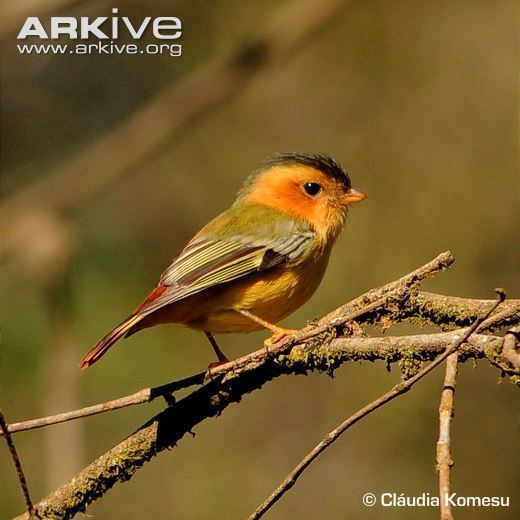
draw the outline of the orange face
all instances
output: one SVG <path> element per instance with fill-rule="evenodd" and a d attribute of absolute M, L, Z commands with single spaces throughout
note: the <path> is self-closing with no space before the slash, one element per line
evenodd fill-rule
<path fill-rule="evenodd" d="M 365 199 L 366 195 L 356 190 L 312 167 L 303 165 L 282 165 L 272 167 L 261 174 L 246 197 L 247 201 L 268 205 L 302 219 L 311 222 L 319 235 L 324 239 L 335 238 L 341 229 L 346 215 L 348 205 Z"/>

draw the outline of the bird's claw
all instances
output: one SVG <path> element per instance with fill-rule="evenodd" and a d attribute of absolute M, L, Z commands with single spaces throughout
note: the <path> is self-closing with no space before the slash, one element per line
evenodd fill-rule
<path fill-rule="evenodd" d="M 229 362 L 229 360 L 225 359 L 227 360 L 222 360 L 213 362 L 208 365 L 206 374 L 204 378 L 205 381 L 211 380 L 213 376 L 212 371 L 214 369 Z"/>
<path fill-rule="evenodd" d="M 264 340 L 264 347 L 266 358 L 270 357 L 272 353 L 271 354 L 270 348 L 274 345 L 278 343 L 286 337 L 292 335 L 298 331 L 291 329 L 287 329 L 279 328 L 273 332 L 272 336 Z"/>

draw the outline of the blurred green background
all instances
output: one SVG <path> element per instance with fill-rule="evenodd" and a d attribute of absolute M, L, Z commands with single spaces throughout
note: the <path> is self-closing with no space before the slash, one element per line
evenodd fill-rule
<path fill-rule="evenodd" d="M 214 359 L 204 335 L 174 325 L 147 330 L 118 345 L 96 366 L 81 374 L 77 365 L 84 352 L 141 300 L 170 261 L 199 227 L 230 205 L 243 179 L 264 157 L 276 151 L 299 150 L 329 153 L 348 168 L 355 185 L 370 197 L 352 211 L 318 294 L 283 324 L 295 328 L 371 288 L 393 280 L 449 248 L 458 260 L 452 269 L 424 285 L 430 291 L 490 299 L 497 285 L 518 297 L 518 243 L 514 230 L 518 215 L 518 5 L 515 1 L 351 1 L 287 60 L 267 66 L 231 98 L 193 120 L 135 169 L 131 169 L 55 222 L 28 206 L 30 241 L 2 260 L 2 341 L 0 405 L 12 422 L 104 401 L 195 373 Z M 118 126 L 167 87 L 249 40 L 283 5 L 274 1 L 155 1 L 58 1 L 45 15 L 106 16 L 114 5 L 135 21 L 147 16 L 179 16 L 184 23 L 182 59 L 165 56 L 22 56 L 16 51 L 16 34 L 21 24 L 14 14 L 2 40 L 2 200 L 49 175 Z M 245 518 L 314 444 L 348 415 L 385 391 L 400 377 L 397 369 L 387 372 L 383 364 L 343 366 L 332 380 L 325 375 L 279 378 L 214 419 L 206 421 L 173 450 L 162 454 L 87 510 L 96 518 Z M 365 492 L 436 493 L 435 449 L 442 368 L 402 397 L 355 426 L 308 470 L 292 491 L 269 513 L 268 518 L 437 519 L 437 509 L 365 508 L 360 501 Z M 512 384 L 498 384 L 499 373 L 484 363 L 466 364 L 460 369 L 453 436 L 454 459 L 453 488 L 459 494 L 512 496 L 512 508 L 456 510 L 456 516 L 471 519 L 502 519 L 518 517 L 519 462 L 517 429 L 518 401 Z M 34 500 L 40 499 L 165 406 L 158 402 L 15 436 Z M 23 501 L 6 448 L 0 447 L 0 518 L 9 518 L 23 509 Z M 266 333 L 220 337 L 223 351 L 235 357 L 258 348 Z M 4 13 L 29 7 L 28 1 L 0 3 Z M 400 326 L 394 333 L 416 332 L 413 326 Z"/>

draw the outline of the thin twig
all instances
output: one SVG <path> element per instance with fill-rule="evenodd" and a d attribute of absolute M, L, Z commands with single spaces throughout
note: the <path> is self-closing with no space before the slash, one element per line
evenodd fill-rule
<path fill-rule="evenodd" d="M 450 251 L 445 251 L 429 262 L 402 277 L 379 288 L 372 289 L 325 316 L 319 323 L 329 322 L 337 318 L 339 318 L 347 312 L 366 307 L 367 305 L 375 302 L 385 296 L 396 296 L 404 291 L 409 294 L 411 289 L 424 279 L 433 276 L 439 272 L 450 267 L 454 263 L 455 259 Z"/>
<path fill-rule="evenodd" d="M 451 468 L 453 464 L 451 452 L 451 436 L 450 434 L 451 424 L 454 414 L 454 397 L 458 367 L 458 352 L 455 352 L 447 357 L 445 374 L 439 409 L 439 436 L 436 447 L 437 470 L 439 477 L 439 486 L 440 516 L 441 520 L 453 520 L 453 517 L 450 504 L 445 498 L 449 496 L 451 488 Z"/>
<path fill-rule="evenodd" d="M 30 518 L 40 518 L 31 500 L 27 481 L 13 440 L 8 429 L 6 419 L 1 409 L 0 411 L 0 427 L 6 440 L 17 474 L 18 478 L 23 494 L 27 508 L 28 513 Z"/>
<path fill-rule="evenodd" d="M 130 395 L 98 404 L 67 412 L 26 421 L 6 425 L 8 432 L 12 433 L 31 430 L 103 413 L 127 407 L 151 402 L 158 397 L 164 397 L 170 405 L 172 401 L 171 394 L 175 391 L 194 385 L 203 383 L 205 372 L 201 372 L 187 378 L 156 387 L 146 388 Z"/>
<path fill-rule="evenodd" d="M 388 392 L 356 412 L 323 438 L 317 446 L 309 453 L 300 462 L 273 493 L 261 504 L 249 518 L 249 520 L 255 520 L 260 518 L 289 490 L 294 486 L 298 478 L 315 459 L 332 444 L 348 429 L 364 417 L 390 401 L 410 390 L 415 384 L 443 362 L 449 356 L 458 350 L 458 349 L 491 315 L 505 298 L 504 290 L 496 290 L 500 298 L 483 317 L 475 321 L 459 341 L 447 349 L 428 365 L 408 379 L 397 384 Z"/>

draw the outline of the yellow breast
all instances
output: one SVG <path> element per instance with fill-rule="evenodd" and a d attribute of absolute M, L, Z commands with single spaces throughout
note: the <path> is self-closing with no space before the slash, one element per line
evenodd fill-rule
<path fill-rule="evenodd" d="M 276 323 L 293 312 L 307 301 L 319 286 L 328 262 L 328 254 L 324 254 L 317 258 L 310 258 L 297 266 L 276 268 L 271 271 L 261 272 L 213 289 L 211 297 L 206 296 L 206 300 L 200 303 L 200 314 L 193 319 L 183 323 L 189 327 L 216 333 L 239 332 L 248 332 L 262 329 L 259 325 L 235 311 L 241 309 L 248 310 L 270 323 Z"/>

